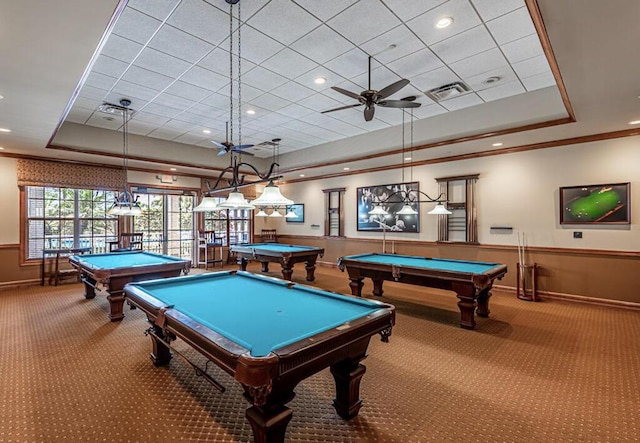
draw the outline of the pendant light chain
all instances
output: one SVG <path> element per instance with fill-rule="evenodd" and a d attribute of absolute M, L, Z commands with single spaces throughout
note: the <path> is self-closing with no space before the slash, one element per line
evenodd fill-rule
<path fill-rule="evenodd" d="M 232 3 L 229 3 L 229 38 L 230 42 L 229 51 L 229 57 L 230 61 L 229 68 L 230 92 L 229 98 L 230 104 L 230 115 L 229 119 L 230 131 L 230 137 L 228 141 L 231 143 L 233 143 L 233 102 L 233 7 Z"/>
<path fill-rule="evenodd" d="M 405 129 L 405 114 L 406 110 L 402 109 L 402 183 L 405 183 Z"/>
<path fill-rule="evenodd" d="M 241 19 L 241 3 L 239 2 L 237 3 L 238 13 L 238 39 L 237 47 L 238 69 L 237 68 L 238 76 L 238 145 L 242 146 L 242 109 L 241 86 L 241 28 L 242 24 Z"/>

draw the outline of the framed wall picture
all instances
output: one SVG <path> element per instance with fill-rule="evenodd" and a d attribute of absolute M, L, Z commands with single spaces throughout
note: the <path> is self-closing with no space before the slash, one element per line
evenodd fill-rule
<path fill-rule="evenodd" d="M 420 223 L 419 214 L 411 215 L 396 214 L 403 208 L 403 195 L 417 201 L 411 204 L 412 208 L 419 212 L 418 192 L 420 187 L 418 181 L 410 183 L 404 183 L 372 186 L 357 188 L 357 231 L 364 231 L 380 232 L 384 231 L 414 233 L 419 232 Z M 387 211 L 389 215 L 370 215 L 369 211 L 373 209 L 374 205 L 382 206 Z"/>
<path fill-rule="evenodd" d="M 286 211 L 295 213 L 297 217 L 287 217 L 286 220 L 287 223 L 304 223 L 304 204 L 294 204 L 286 206 Z"/>
<path fill-rule="evenodd" d="M 630 224 L 630 183 L 618 183 L 616 184 L 606 184 L 565 187 L 560 187 L 560 224 Z"/>

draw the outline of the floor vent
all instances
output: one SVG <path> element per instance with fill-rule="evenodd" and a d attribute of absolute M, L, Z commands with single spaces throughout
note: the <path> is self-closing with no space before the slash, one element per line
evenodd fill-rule
<path fill-rule="evenodd" d="M 452 98 L 467 93 L 472 89 L 469 86 L 462 82 L 458 81 L 435 88 L 424 92 L 430 98 L 437 102 Z"/>

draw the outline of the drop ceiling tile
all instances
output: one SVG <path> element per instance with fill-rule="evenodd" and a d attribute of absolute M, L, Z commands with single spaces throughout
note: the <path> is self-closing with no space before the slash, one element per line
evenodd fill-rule
<path fill-rule="evenodd" d="M 402 20 L 407 21 L 435 8 L 450 0 L 422 0 L 418 1 L 396 0 L 382 0 L 386 5 L 393 10 L 395 14 L 399 16 Z"/>
<path fill-rule="evenodd" d="M 496 47 L 495 43 L 489 33 L 484 26 L 478 26 L 454 36 L 448 39 L 435 44 L 431 48 L 435 54 L 443 60 L 447 65 L 463 59 L 491 49 Z"/>
<path fill-rule="evenodd" d="M 87 122 L 92 114 L 92 110 L 74 106 L 66 117 L 65 121 L 72 122 L 70 123 L 84 124 Z"/>
<path fill-rule="evenodd" d="M 177 108 L 173 108 L 166 106 L 161 105 L 154 103 L 149 103 L 144 109 L 145 111 L 162 116 L 173 118 L 179 114 L 182 110 Z"/>
<path fill-rule="evenodd" d="M 502 46 L 502 50 L 511 64 L 516 63 L 520 61 L 532 58 L 543 54 L 543 50 L 538 37 L 537 33 L 506 44 Z"/>
<path fill-rule="evenodd" d="M 358 1 L 359 0 L 324 0 L 320 2 L 317 0 L 292 0 L 297 4 L 323 21 L 330 19 Z"/>
<path fill-rule="evenodd" d="M 151 112 L 142 111 L 136 112 L 130 122 L 141 122 L 157 126 L 155 127 L 161 126 L 165 124 L 169 121 L 168 117 L 150 113 Z"/>
<path fill-rule="evenodd" d="M 295 78 L 296 82 L 302 85 L 310 88 L 316 92 L 324 91 L 328 89 L 332 86 L 345 81 L 345 79 L 327 68 L 319 66 L 317 68 L 307 72 L 300 76 Z M 316 84 L 314 79 L 321 77 L 326 80 L 324 84 Z"/>
<path fill-rule="evenodd" d="M 280 114 L 285 116 L 289 118 L 299 118 L 312 113 L 317 112 L 306 107 L 300 105 L 296 103 L 293 103 L 285 107 L 284 107 L 277 111 Z"/>
<path fill-rule="evenodd" d="M 203 67 L 211 71 L 219 74 L 229 79 L 230 71 L 229 73 L 230 59 L 228 48 L 223 49 L 219 47 L 216 48 L 199 61 L 198 66 Z M 240 68 L 242 73 L 246 73 L 255 67 L 257 65 L 244 58 L 244 53 L 243 55 Z M 234 53 L 232 62 L 233 68 L 233 76 L 237 78 L 238 70 L 238 62 L 237 55 Z"/>
<path fill-rule="evenodd" d="M 517 76 L 510 65 L 506 65 L 496 69 L 479 75 L 466 78 L 462 80 L 475 91 L 478 91 L 495 88 L 518 80 Z M 487 82 L 488 79 L 492 77 L 499 79 L 493 82 Z"/>
<path fill-rule="evenodd" d="M 250 102 L 257 97 L 264 94 L 264 91 L 244 82 L 244 79 L 241 85 L 241 91 L 238 90 L 238 86 L 237 82 L 234 82 L 234 105 L 237 101 L 239 91 L 241 94 L 242 102 Z M 219 94 L 220 93 L 224 95 L 229 96 L 228 86 L 219 90 Z"/>
<path fill-rule="evenodd" d="M 161 127 L 149 133 L 148 136 L 155 138 L 167 140 L 172 140 L 180 136 L 184 131 L 177 130 L 165 127 Z"/>
<path fill-rule="evenodd" d="M 202 88 L 208 91 L 217 91 L 224 87 L 228 88 L 229 78 L 203 68 L 199 66 L 194 66 L 181 77 L 181 81 L 197 87 Z"/>
<path fill-rule="evenodd" d="M 438 104 L 432 102 L 428 99 L 425 97 L 423 97 L 419 100 L 422 102 L 422 106 L 418 108 L 413 109 L 413 112 L 416 119 L 422 119 L 431 117 L 449 112 L 445 108 Z M 431 103 L 426 103 L 427 99 Z"/>
<path fill-rule="evenodd" d="M 525 0 L 502 0 L 498 1 L 492 0 L 471 0 L 473 4 L 484 21 L 488 21 L 508 13 L 525 5 Z"/>
<path fill-rule="evenodd" d="M 548 87 L 556 86 L 555 78 L 554 78 L 552 73 L 549 71 L 547 72 L 524 78 L 521 80 L 527 90 L 527 91 L 531 91 Z"/>
<path fill-rule="evenodd" d="M 322 114 L 314 113 L 298 118 L 301 120 L 308 123 L 314 124 L 318 126 L 330 128 L 333 131 L 344 136 L 354 136 L 366 132 L 361 128 L 357 127 L 333 117 L 328 114 Z"/>
<path fill-rule="evenodd" d="M 551 71 L 547 59 L 543 54 L 539 56 L 517 62 L 512 65 L 514 70 L 520 78 L 524 78 L 529 77 L 543 73 L 550 73 Z"/>
<path fill-rule="evenodd" d="M 344 98 L 347 105 L 348 104 L 355 104 L 358 102 L 337 92 L 330 90 L 326 93 L 317 93 L 307 99 L 303 103 L 305 107 L 311 108 L 315 112 L 319 112 L 323 111 L 344 105 L 345 103 L 338 101 L 332 97 Z M 330 96 L 326 94 L 335 94 Z"/>
<path fill-rule="evenodd" d="M 261 66 L 283 76 L 290 78 L 295 78 L 313 69 L 318 68 L 318 64 L 294 51 L 288 48 L 283 49 L 283 50 L 267 60 L 263 62 Z"/>
<path fill-rule="evenodd" d="M 286 78 L 259 66 L 243 75 L 242 79 L 243 87 L 246 84 L 263 91 L 268 92 L 287 82 Z"/>
<path fill-rule="evenodd" d="M 288 45 L 294 41 L 307 34 L 320 25 L 321 21 L 316 18 L 294 3 L 289 0 L 271 0 L 268 4 L 247 21 L 248 24 L 281 43 Z M 283 26 L 283 21 L 286 21 L 286 26 Z"/>
<path fill-rule="evenodd" d="M 190 34 L 213 45 L 218 45 L 228 37 L 228 28 L 229 18 L 228 14 L 206 2 L 199 0 L 183 0 L 167 21 L 167 23 L 179 29 L 185 30 Z M 221 25 L 226 23 L 226 27 Z"/>
<path fill-rule="evenodd" d="M 176 142 L 187 144 L 196 145 L 196 144 L 209 142 L 208 138 L 203 137 L 203 134 L 192 133 L 191 132 L 180 135 L 173 140 Z"/>
<path fill-rule="evenodd" d="M 497 47 L 489 50 L 472 56 L 451 64 L 450 67 L 456 74 L 462 78 L 467 78 L 481 74 L 509 64 L 501 51 Z"/>
<path fill-rule="evenodd" d="M 361 44 L 378 36 L 397 26 L 402 22 L 395 16 L 378 0 L 360 0 L 360 1 L 327 22 L 328 25 L 350 41 L 357 45 Z"/>
<path fill-rule="evenodd" d="M 260 64 L 282 50 L 285 46 L 277 41 L 260 32 L 249 26 L 243 26 L 241 29 L 241 46 L 240 50 L 241 58 L 244 58 L 256 64 Z M 234 48 L 233 53 L 237 55 L 237 35 L 234 39 Z M 227 39 L 221 46 L 221 47 L 228 51 L 229 44 Z M 228 63 L 225 65 L 228 67 Z"/>
<path fill-rule="evenodd" d="M 282 108 L 289 105 L 291 103 L 290 101 L 272 94 L 273 93 L 266 93 L 253 99 L 250 104 L 266 109 L 270 111 L 277 111 Z"/>
<path fill-rule="evenodd" d="M 160 20 L 164 20 L 169 14 L 182 0 L 164 0 L 160 2 L 151 0 L 129 0 L 126 6 L 137 10 Z"/>
<path fill-rule="evenodd" d="M 204 99 L 197 105 L 193 106 L 192 112 L 196 112 L 200 109 L 204 112 L 209 112 L 211 108 L 217 109 L 224 110 L 228 111 L 230 104 L 229 97 L 222 94 L 214 93 Z"/>
<path fill-rule="evenodd" d="M 407 78 L 427 72 L 444 66 L 441 60 L 436 57 L 430 49 L 425 48 L 393 62 L 389 63 L 388 67 L 402 77 Z"/>
<path fill-rule="evenodd" d="M 160 30 L 153 38 L 150 42 L 148 46 L 155 49 L 191 63 L 195 63 L 214 48 L 214 46 L 183 31 L 169 25 L 165 25 Z"/>
<path fill-rule="evenodd" d="M 166 88 L 172 83 L 173 79 L 170 77 L 160 74 L 135 66 L 131 66 L 123 76 L 122 80 L 132 83 L 146 86 L 146 87 L 160 91 Z"/>
<path fill-rule="evenodd" d="M 164 92 L 171 94 L 175 96 L 179 97 L 196 102 L 198 102 L 212 94 L 210 90 L 201 88 L 179 80 L 169 86 Z"/>
<path fill-rule="evenodd" d="M 404 25 L 399 25 L 391 30 L 365 43 L 361 46 L 363 50 L 369 54 L 372 54 L 379 63 L 386 64 L 425 48 L 424 43 L 418 38 Z"/>
<path fill-rule="evenodd" d="M 483 103 L 482 99 L 478 95 L 474 93 L 467 93 L 467 94 L 439 102 L 440 105 L 444 107 L 449 111 L 453 111 L 481 104 Z"/>
<path fill-rule="evenodd" d="M 295 82 L 291 81 L 284 84 L 270 91 L 275 95 L 287 100 L 289 102 L 298 102 L 302 101 L 316 93 L 311 89 L 301 85 Z"/>
<path fill-rule="evenodd" d="M 119 81 L 114 87 L 105 99 L 107 101 L 111 103 L 118 103 L 122 97 L 129 98 L 132 102 L 132 109 L 139 109 L 147 102 L 154 98 L 158 92 L 150 88 L 124 81 Z"/>
<path fill-rule="evenodd" d="M 325 64 L 325 66 L 346 79 L 350 79 L 359 75 L 367 72 L 368 66 L 368 56 L 361 49 L 356 48 L 331 60 Z"/>
<path fill-rule="evenodd" d="M 121 61 L 130 64 L 143 48 L 143 45 L 113 34 L 109 36 L 109 37 L 101 53 L 101 54 Z"/>
<path fill-rule="evenodd" d="M 128 64 L 116 59 L 103 55 L 99 55 L 94 65 L 93 64 L 92 72 L 103 74 L 111 77 L 118 78 L 124 73 L 128 66 Z"/>
<path fill-rule="evenodd" d="M 383 66 L 379 66 L 372 69 L 371 76 L 371 89 L 378 91 L 401 79 L 401 77 L 391 70 Z M 365 73 L 351 79 L 351 81 L 359 86 L 363 90 L 369 89 L 369 73 Z M 362 91 L 351 91 L 354 92 L 359 93 Z"/>
<path fill-rule="evenodd" d="M 117 78 L 112 77 L 94 72 L 91 72 L 87 77 L 85 84 L 90 87 L 96 88 L 108 91 L 112 89 L 117 81 Z"/>
<path fill-rule="evenodd" d="M 280 125 L 290 120 L 289 118 L 279 113 L 274 112 L 267 115 L 259 119 L 257 123 L 261 126 L 259 127 L 272 129 L 276 131 Z"/>
<path fill-rule="evenodd" d="M 487 26 L 497 43 L 500 45 L 525 37 L 532 34 L 537 34 L 526 6 L 488 22 Z"/>
<path fill-rule="evenodd" d="M 162 127 L 165 128 L 180 131 L 180 134 L 192 131 L 200 130 L 200 125 L 195 125 L 185 121 L 176 119 L 171 119 Z"/>
<path fill-rule="evenodd" d="M 167 93 L 162 93 L 154 99 L 153 103 L 163 106 L 166 106 L 178 109 L 188 109 L 195 105 L 194 101 L 175 96 Z"/>
<path fill-rule="evenodd" d="M 242 3 L 240 12 L 242 21 L 247 21 L 263 8 L 270 0 L 252 0 L 248 1 L 243 1 Z M 229 5 L 218 0 L 204 0 L 218 7 L 226 13 L 229 14 Z M 232 9 L 234 19 L 237 19 L 239 10 L 237 5 L 231 7 Z M 227 22 L 227 30 L 228 28 L 228 20 Z"/>
<path fill-rule="evenodd" d="M 321 64 L 333 59 L 345 53 L 354 48 L 353 44 L 340 35 L 334 32 L 328 27 L 324 25 L 317 28 L 297 41 L 293 43 L 290 47 L 301 54 Z"/>
<path fill-rule="evenodd" d="M 126 8 L 118 19 L 113 30 L 113 34 L 144 45 L 149 41 L 161 25 L 161 21 L 134 9 L 130 8 Z"/>
<path fill-rule="evenodd" d="M 101 104 L 103 102 L 108 93 L 108 90 L 93 87 L 85 84 L 82 88 L 77 98 L 74 102 L 74 107 L 79 104 L 81 99 L 86 101 L 97 102 L 101 102 L 97 104 Z M 92 108 L 95 109 L 95 107 Z"/>
<path fill-rule="evenodd" d="M 478 91 L 478 95 L 486 102 L 492 101 L 511 96 L 519 94 L 525 93 L 526 91 L 524 87 L 520 81 L 513 81 L 508 83 L 507 83 L 480 91 Z"/>
<path fill-rule="evenodd" d="M 146 47 L 140 54 L 134 63 L 134 65 L 154 72 L 173 77 L 178 77 L 185 73 L 191 66 L 191 64 L 177 58 L 151 48 Z"/>
<path fill-rule="evenodd" d="M 481 20 L 473 8 L 470 7 L 469 0 L 451 0 L 407 22 L 407 26 L 421 38 L 424 43 L 430 46 L 438 42 L 452 38 L 481 24 Z M 454 20 L 452 24 L 446 28 L 440 29 L 435 27 L 436 22 L 443 17 L 450 17 Z"/>
<path fill-rule="evenodd" d="M 456 74 L 447 67 L 442 67 L 412 78 L 412 85 L 419 89 L 422 92 L 454 82 L 461 80 Z"/>
<path fill-rule="evenodd" d="M 154 125 L 142 122 L 131 122 L 128 126 L 128 132 L 131 134 L 146 136 L 150 133 L 156 129 L 156 126 Z"/>

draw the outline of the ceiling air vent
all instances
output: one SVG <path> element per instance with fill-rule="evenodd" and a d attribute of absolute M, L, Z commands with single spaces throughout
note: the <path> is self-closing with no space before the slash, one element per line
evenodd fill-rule
<path fill-rule="evenodd" d="M 452 98 L 466 93 L 472 89 L 467 85 L 458 81 L 435 88 L 425 91 L 425 95 L 437 102 Z"/>

